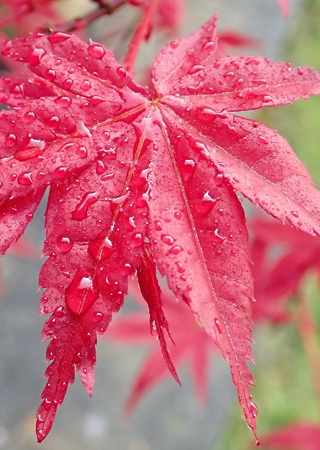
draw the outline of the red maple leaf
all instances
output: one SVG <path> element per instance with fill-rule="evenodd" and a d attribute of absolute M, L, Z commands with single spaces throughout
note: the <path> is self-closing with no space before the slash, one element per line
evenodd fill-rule
<path fill-rule="evenodd" d="M 287 17 L 290 15 L 290 0 L 278 0 L 278 3 L 281 10 L 284 16 Z"/>
<path fill-rule="evenodd" d="M 171 359 L 175 367 L 187 364 L 191 372 L 199 401 L 204 402 L 207 396 L 207 378 L 210 354 L 216 347 L 213 341 L 204 330 L 186 305 L 178 301 L 168 289 L 162 289 L 162 299 L 164 308 L 166 312 L 167 323 L 172 331 L 172 342 L 168 344 Z M 144 394 L 167 376 L 168 372 L 157 342 L 152 334 L 159 329 L 151 319 L 151 334 L 146 319 L 146 312 L 124 314 L 113 322 L 104 337 L 115 341 L 132 345 L 151 344 L 152 349 L 143 364 L 137 376 L 129 397 L 124 408 L 129 412 L 133 409 Z M 141 294 L 137 286 L 132 283 L 129 290 L 132 296 L 140 303 Z"/>
<path fill-rule="evenodd" d="M 286 308 L 287 303 L 297 291 L 303 281 L 305 273 L 309 270 L 320 271 L 320 237 L 314 237 L 288 226 L 283 225 L 279 222 L 263 219 L 256 219 L 250 222 L 250 228 L 253 237 L 252 246 L 253 274 L 255 282 L 255 294 L 256 302 L 253 310 L 255 319 L 267 319 L 277 323 L 289 318 L 289 312 Z"/>
<path fill-rule="evenodd" d="M 319 450 L 320 434 L 320 428 L 318 425 L 309 423 L 297 423 L 283 428 L 271 433 L 264 437 L 262 441 L 264 448 L 275 450 L 285 449 L 292 450 Z"/>
<path fill-rule="evenodd" d="M 40 275 L 40 286 L 47 289 L 41 299 L 41 314 L 53 313 L 43 328 L 43 339 L 51 339 L 47 352 L 48 366 L 46 373 L 48 379 L 37 416 L 37 438 L 42 441 L 51 428 L 57 410 L 77 370 L 86 389 L 91 396 L 94 377 L 96 335 L 104 333 L 113 316 L 119 309 L 127 292 L 127 277 L 139 269 L 148 242 L 150 256 L 176 296 L 186 302 L 199 319 L 209 336 L 215 337 L 224 358 L 229 362 L 234 383 L 249 427 L 256 432 L 256 411 L 248 387 L 254 383 L 245 360 L 252 361 L 251 304 L 253 289 L 250 267 L 250 253 L 244 214 L 235 190 L 272 215 L 310 233 L 320 233 L 320 197 L 307 172 L 284 139 L 261 123 L 231 113 L 289 103 L 300 97 L 320 93 L 320 75 L 307 68 L 293 69 L 288 63 L 272 63 L 266 58 L 239 56 L 216 59 L 215 18 L 211 20 L 197 31 L 166 46 L 156 58 L 152 73 L 153 89 L 140 88 L 102 45 L 92 42 L 88 45 L 76 37 L 59 32 L 6 42 L 3 49 L 5 55 L 27 64 L 37 80 L 41 77 L 54 85 L 54 94 L 32 100 L 32 96 L 18 109 L 1 112 L 1 252 L 5 251 L 24 230 L 46 189 L 50 188 L 45 220 L 46 236 L 43 254 L 48 256 Z M 165 326 L 161 304 L 151 303 L 160 324 Z"/>

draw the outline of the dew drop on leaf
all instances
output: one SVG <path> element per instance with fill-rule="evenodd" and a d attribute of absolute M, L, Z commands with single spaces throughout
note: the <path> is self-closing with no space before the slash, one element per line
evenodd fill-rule
<path fill-rule="evenodd" d="M 97 202 L 97 201 L 99 197 L 99 193 L 97 192 L 90 192 L 85 194 L 84 194 L 80 202 L 76 207 L 74 211 L 72 211 L 72 219 L 81 221 L 82 220 L 88 217 L 88 210 L 89 206 Z"/>
<path fill-rule="evenodd" d="M 45 75 L 45 77 L 48 81 L 52 81 L 51 82 L 55 80 L 56 76 L 56 74 L 55 70 L 51 69 L 48 69 Z"/>
<path fill-rule="evenodd" d="M 186 159 L 181 167 L 181 174 L 184 180 L 187 181 L 191 179 L 194 173 L 196 168 L 196 164 L 194 160 L 192 159 Z"/>
<path fill-rule="evenodd" d="M 90 88 L 91 90 L 91 82 L 88 80 L 82 80 L 81 84 L 80 85 L 80 89 L 85 92 L 89 90 Z"/>
<path fill-rule="evenodd" d="M 34 48 L 32 52 L 29 55 L 27 59 L 28 61 L 31 65 L 35 65 L 39 64 L 41 59 L 44 55 L 47 52 L 41 48 Z"/>
<path fill-rule="evenodd" d="M 261 143 L 265 145 L 269 143 L 268 142 L 267 139 L 263 136 L 262 135 L 258 135 L 258 139 Z"/>
<path fill-rule="evenodd" d="M 94 287 L 92 277 L 83 269 L 78 269 L 77 273 L 69 285 L 66 290 L 66 302 L 71 311 L 76 315 L 80 315 L 86 312 L 98 297 L 98 290 Z"/>
<path fill-rule="evenodd" d="M 161 221 L 157 220 L 154 221 L 154 226 L 155 230 L 160 231 L 164 228 L 163 227 Z"/>
<path fill-rule="evenodd" d="M 183 248 L 181 246 L 177 245 L 174 246 L 170 249 L 168 253 L 171 254 L 177 255 L 178 254 L 182 252 L 183 250 Z"/>
<path fill-rule="evenodd" d="M 59 235 L 56 240 L 56 244 L 58 249 L 63 253 L 67 253 L 72 249 L 73 245 L 73 241 L 70 237 L 63 235 Z"/>
<path fill-rule="evenodd" d="M 71 106 L 72 101 L 70 97 L 66 96 L 59 96 L 54 100 L 56 104 L 60 105 L 59 106 L 67 108 Z"/>
<path fill-rule="evenodd" d="M 92 319 L 94 323 L 98 323 L 102 321 L 104 316 L 101 312 L 95 312 L 92 317 Z"/>
<path fill-rule="evenodd" d="M 52 35 L 48 36 L 48 41 L 52 43 L 52 44 L 59 43 L 63 42 L 70 38 L 70 35 L 62 32 L 54 32 Z"/>
<path fill-rule="evenodd" d="M 60 123 L 60 121 L 59 117 L 55 116 L 53 116 L 49 118 L 44 120 L 44 122 L 48 127 L 53 129 L 58 127 Z"/>
<path fill-rule="evenodd" d="M 218 244 L 222 243 L 225 239 L 225 237 L 221 236 L 219 233 L 218 227 L 217 229 L 215 229 L 213 236 L 213 242 Z"/>
<path fill-rule="evenodd" d="M 143 243 L 143 237 L 142 233 L 136 233 L 131 237 L 130 242 L 132 247 L 135 248 L 140 247 Z"/>
<path fill-rule="evenodd" d="M 96 59 L 97 59 L 101 60 L 105 54 L 106 52 L 106 51 L 102 45 L 96 44 L 93 44 L 89 45 L 87 50 L 90 56 Z"/>
<path fill-rule="evenodd" d="M 256 405 L 252 400 L 249 407 L 249 409 L 250 413 L 253 418 L 256 418 L 258 414 L 258 409 Z"/>
<path fill-rule="evenodd" d="M 32 180 L 32 173 L 30 172 L 22 172 L 18 177 L 18 183 L 21 185 L 27 186 L 31 186 L 33 181 Z"/>
<path fill-rule="evenodd" d="M 171 235 L 163 234 L 161 235 L 161 239 L 165 244 L 169 245 L 173 245 L 175 241 L 175 240 Z"/>
<path fill-rule="evenodd" d="M 6 145 L 10 147 L 10 146 L 14 146 L 16 144 L 17 138 L 15 134 L 11 133 L 10 133 L 6 135 L 5 141 Z"/>
<path fill-rule="evenodd" d="M 125 69 L 123 67 L 119 67 L 116 69 L 116 73 L 119 78 L 122 79 L 125 77 L 126 73 Z"/>
<path fill-rule="evenodd" d="M 223 178 L 224 178 L 223 174 L 219 173 L 216 173 L 213 178 L 214 178 L 215 185 L 218 187 L 222 185 L 223 183 Z"/>
<path fill-rule="evenodd" d="M 59 318 L 62 318 L 64 314 L 64 308 L 65 307 L 61 306 L 59 307 L 54 311 L 53 315 Z"/>
<path fill-rule="evenodd" d="M 25 120 L 29 123 L 35 122 L 34 121 L 36 117 L 35 113 L 33 111 L 29 111 L 25 113 L 23 117 L 24 117 Z"/>

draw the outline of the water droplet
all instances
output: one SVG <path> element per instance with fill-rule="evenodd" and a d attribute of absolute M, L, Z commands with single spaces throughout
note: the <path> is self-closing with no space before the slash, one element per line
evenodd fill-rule
<path fill-rule="evenodd" d="M 184 267 L 180 262 L 176 262 L 177 269 L 179 273 L 183 273 L 185 272 L 185 268 Z"/>
<path fill-rule="evenodd" d="M 54 100 L 58 105 L 62 107 L 69 108 L 71 105 L 72 101 L 70 97 L 66 96 L 59 96 Z"/>
<path fill-rule="evenodd" d="M 41 48 L 34 48 L 27 58 L 28 62 L 32 65 L 36 65 L 40 63 L 40 61 L 45 54 L 47 52 Z"/>
<path fill-rule="evenodd" d="M 15 145 L 17 140 L 17 136 L 15 134 L 11 133 L 10 133 L 6 135 L 5 141 L 6 145 L 10 147 Z"/>
<path fill-rule="evenodd" d="M 160 231 L 164 228 L 163 227 L 161 221 L 157 220 L 154 221 L 154 226 L 155 230 Z"/>
<path fill-rule="evenodd" d="M 48 127 L 53 129 L 58 127 L 60 123 L 60 121 L 59 117 L 55 116 L 53 116 L 49 118 L 44 120 L 44 122 Z"/>
<path fill-rule="evenodd" d="M 73 80 L 70 78 L 68 78 L 62 82 L 62 85 L 63 89 L 67 89 L 66 90 L 70 89 L 73 83 Z"/>
<path fill-rule="evenodd" d="M 59 250 L 63 253 L 67 253 L 72 249 L 73 245 L 73 241 L 70 237 L 63 235 L 59 235 L 56 240 L 56 244 Z"/>
<path fill-rule="evenodd" d="M 121 272 L 124 276 L 131 275 L 133 272 L 133 268 L 131 264 L 129 263 L 123 263 L 120 267 Z"/>
<path fill-rule="evenodd" d="M 267 139 L 263 136 L 262 135 L 258 135 L 258 139 L 261 143 L 265 145 L 269 143 L 268 142 Z"/>
<path fill-rule="evenodd" d="M 204 195 L 202 199 L 202 200 L 195 202 L 195 207 L 197 214 L 201 215 L 203 216 L 208 215 L 215 205 L 217 201 L 217 199 L 213 199 L 210 195 L 208 190 Z"/>
<path fill-rule="evenodd" d="M 68 167 L 64 166 L 59 166 L 61 167 L 57 167 L 54 171 L 55 177 L 58 179 L 64 179 L 66 176 L 68 171 Z"/>
<path fill-rule="evenodd" d="M 22 172 L 18 177 L 18 183 L 21 185 L 27 186 L 31 186 L 33 181 L 32 178 L 32 172 Z"/>
<path fill-rule="evenodd" d="M 214 323 L 219 334 L 222 334 L 222 331 L 220 323 L 218 319 L 216 317 L 214 320 Z"/>
<path fill-rule="evenodd" d="M 76 128 L 78 133 L 84 136 L 91 137 L 92 137 L 92 135 L 90 131 L 87 127 L 82 120 L 78 120 L 76 123 Z"/>
<path fill-rule="evenodd" d="M 223 180 L 224 178 L 223 174 L 219 173 L 216 173 L 213 178 L 215 183 L 217 187 L 221 186 L 223 184 Z"/>
<path fill-rule="evenodd" d="M 106 53 L 106 51 L 102 45 L 98 44 L 92 44 L 90 45 L 89 45 L 87 50 L 90 56 L 96 59 L 97 59 L 101 60 Z"/>
<path fill-rule="evenodd" d="M 171 254 L 177 255 L 178 254 L 182 252 L 183 250 L 183 249 L 180 245 L 176 245 L 174 246 L 170 249 L 168 253 Z"/>
<path fill-rule="evenodd" d="M 94 285 L 92 278 L 88 272 L 81 268 L 77 272 L 69 285 L 66 290 L 66 302 L 71 311 L 76 315 L 80 315 L 86 312 L 95 301 L 98 297 L 98 291 Z"/>
<path fill-rule="evenodd" d="M 97 202 L 99 198 L 99 193 L 97 192 L 90 192 L 85 194 L 84 194 L 80 202 L 76 207 L 74 211 L 73 210 L 71 214 L 73 220 L 78 220 L 80 221 L 88 217 L 88 210 L 89 206 Z"/>
<path fill-rule="evenodd" d="M 125 69 L 123 67 L 119 67 L 116 69 L 116 73 L 119 78 L 123 79 L 125 77 L 126 73 Z"/>
<path fill-rule="evenodd" d="M 222 243 L 225 239 L 225 237 L 221 236 L 219 233 L 218 227 L 217 229 L 215 229 L 213 238 L 213 242 L 218 244 Z"/>
<path fill-rule="evenodd" d="M 186 159 L 181 167 L 181 174 L 182 176 L 185 181 L 189 181 L 192 177 L 194 173 L 196 168 L 196 164 L 194 160 L 192 159 Z"/>
<path fill-rule="evenodd" d="M 176 212 L 175 211 L 174 216 L 177 220 L 180 220 L 182 216 L 180 212 Z"/>
<path fill-rule="evenodd" d="M 83 159 L 87 158 L 88 154 L 87 148 L 85 146 L 81 145 L 77 147 L 75 153 L 79 158 Z"/>
<path fill-rule="evenodd" d="M 231 71 L 226 72 L 223 76 L 225 80 L 226 79 L 228 81 L 233 80 L 235 76 L 235 72 Z"/>
<path fill-rule="evenodd" d="M 62 32 L 54 32 L 49 36 L 48 37 L 48 41 L 54 44 L 56 43 L 60 43 L 65 41 L 70 38 L 70 35 Z"/>
<path fill-rule="evenodd" d="M 54 311 L 53 315 L 59 318 L 62 318 L 64 314 L 64 308 L 65 307 L 61 306 L 59 307 Z"/>
<path fill-rule="evenodd" d="M 33 218 L 33 213 L 27 213 L 26 216 L 25 215 L 27 221 L 30 222 Z"/>
<path fill-rule="evenodd" d="M 45 75 L 45 77 L 48 81 L 52 81 L 51 82 L 55 80 L 56 76 L 56 74 L 55 70 L 51 69 L 48 69 Z"/>
<path fill-rule="evenodd" d="M 173 245 L 175 241 L 175 240 L 171 235 L 163 234 L 161 235 L 161 239 L 165 244 L 169 245 Z"/>
<path fill-rule="evenodd" d="M 299 216 L 299 215 L 298 211 L 291 211 L 291 213 L 294 217 L 298 218 Z"/>
<path fill-rule="evenodd" d="M 142 233 L 136 233 L 131 237 L 130 242 L 132 247 L 135 248 L 136 248 L 142 245 L 143 243 L 143 237 Z"/>
<path fill-rule="evenodd" d="M 91 89 L 92 85 L 91 87 L 91 82 L 88 80 L 83 80 L 80 85 L 80 88 L 81 90 L 86 92 L 87 91 L 90 89 Z"/>
<path fill-rule="evenodd" d="M 198 119 L 204 122 L 211 122 L 216 115 L 217 115 L 215 111 L 210 108 L 205 107 L 205 108 L 200 107 L 202 108 L 197 108 L 196 113 Z"/>
<path fill-rule="evenodd" d="M 35 113 L 31 111 L 29 111 L 25 113 L 24 116 L 23 116 L 25 120 L 29 123 L 35 122 L 34 121 L 36 117 Z"/>
<path fill-rule="evenodd" d="M 254 418 L 256 418 L 258 414 L 258 409 L 256 405 L 252 400 L 249 407 L 249 408 L 251 416 Z"/>
<path fill-rule="evenodd" d="M 102 321 L 104 317 L 104 315 L 100 312 L 95 312 L 93 315 L 92 319 L 94 323 L 98 323 Z"/>

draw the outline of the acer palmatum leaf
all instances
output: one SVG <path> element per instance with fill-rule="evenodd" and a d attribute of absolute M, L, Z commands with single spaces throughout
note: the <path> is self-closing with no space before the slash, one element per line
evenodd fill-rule
<path fill-rule="evenodd" d="M 307 68 L 292 69 L 287 63 L 273 63 L 261 57 L 227 57 L 216 59 L 215 19 L 213 18 L 197 31 L 165 47 L 157 57 L 153 70 L 153 89 L 149 91 L 138 86 L 102 45 L 92 42 L 88 45 L 76 37 L 57 32 L 47 36 L 36 34 L 30 38 L 6 42 L 3 48 L 4 54 L 26 64 L 35 75 L 50 82 L 59 93 L 30 101 L 17 109 L 0 113 L 3 127 L 0 137 L 1 222 L 2 252 L 22 234 L 46 188 L 50 186 L 45 226 L 47 235 L 43 253 L 48 257 L 40 274 L 40 286 L 47 289 L 41 299 L 41 314 L 53 313 L 44 326 L 43 339 L 52 338 L 46 354 L 51 363 L 46 372 L 48 379 L 38 413 L 37 428 L 38 439 L 42 440 L 50 430 L 58 406 L 62 403 L 68 384 L 72 383 L 76 368 L 87 391 L 91 394 L 94 376 L 96 333 L 104 333 L 113 315 L 121 306 L 127 290 L 127 277 L 138 269 L 146 238 L 150 243 L 150 256 L 176 296 L 183 299 L 197 316 L 207 333 L 215 339 L 230 367 L 241 405 L 250 428 L 256 433 L 256 408 L 248 388 L 254 382 L 245 360 L 253 360 L 251 348 L 251 300 L 253 296 L 249 246 L 243 210 L 235 192 L 238 191 L 272 215 L 310 233 L 320 233 L 320 197 L 302 163 L 298 160 L 285 140 L 262 124 L 229 113 L 292 102 L 300 97 L 320 93 L 320 74 Z"/>
<path fill-rule="evenodd" d="M 174 344 L 169 342 L 170 356 L 176 367 L 186 364 L 191 372 L 198 399 L 202 404 L 207 398 L 207 381 L 209 374 L 209 364 L 210 356 L 216 348 L 214 342 L 199 324 L 186 304 L 177 300 L 167 288 L 162 287 L 162 299 L 167 318 L 173 333 Z M 136 377 L 128 399 L 125 405 L 125 410 L 129 412 L 133 410 L 144 394 L 169 375 L 158 344 L 148 329 L 146 318 L 146 312 L 119 315 L 107 331 L 104 338 L 131 345 L 137 345 L 147 344 L 152 346 Z M 129 286 L 129 295 L 133 296 L 140 304 L 141 293 L 136 285 L 132 283 Z"/>
<path fill-rule="evenodd" d="M 319 425 L 310 423 L 296 423 L 277 430 L 264 437 L 262 442 L 264 446 L 268 447 L 268 449 L 276 450 L 285 449 L 290 450 L 294 448 L 296 450 L 319 450 L 320 433 L 320 429 Z"/>
<path fill-rule="evenodd" d="M 137 272 L 137 277 L 142 295 L 148 305 L 150 318 L 150 331 L 156 330 L 160 345 L 163 357 L 171 374 L 178 383 L 181 384 L 170 356 L 165 338 L 164 329 L 171 339 L 168 323 L 163 312 L 163 306 L 161 296 L 161 290 L 157 279 L 156 268 L 154 261 L 151 256 L 149 248 L 149 244 L 145 243 L 143 252 L 141 256 L 141 260 Z"/>
<path fill-rule="evenodd" d="M 255 295 L 256 301 L 254 309 L 256 319 L 267 319 L 277 322 L 289 317 L 289 311 L 285 311 L 286 304 L 298 290 L 304 280 L 305 275 L 308 270 L 315 270 L 319 273 L 320 265 L 320 238 L 311 236 L 293 228 L 271 220 L 255 218 L 257 219 L 250 221 L 249 227 L 252 233 L 252 247 L 253 273 L 255 281 Z"/>

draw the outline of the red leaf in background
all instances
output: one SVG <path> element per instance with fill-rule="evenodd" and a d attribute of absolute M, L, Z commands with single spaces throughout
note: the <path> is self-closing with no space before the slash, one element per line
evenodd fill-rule
<path fill-rule="evenodd" d="M 298 98 L 320 93 L 320 74 L 308 68 L 292 68 L 288 63 L 272 63 L 265 58 L 240 56 L 216 58 L 215 18 L 211 20 L 197 31 L 166 46 L 157 57 L 152 71 L 153 87 L 150 91 L 139 87 L 103 46 L 92 41 L 89 46 L 77 38 L 60 32 L 7 42 L 3 49 L 5 55 L 27 64 L 36 81 L 41 78 L 54 85 L 54 92 L 1 114 L 0 155 L 2 253 L 22 234 L 46 189 L 50 188 L 45 224 L 47 235 L 43 254 L 48 256 L 40 275 L 40 286 L 47 289 L 41 299 L 41 314 L 53 313 L 44 326 L 43 339 L 51 339 L 46 357 L 51 362 L 45 374 L 48 378 L 37 417 L 37 438 L 42 441 L 51 428 L 56 412 L 77 369 L 84 386 L 91 396 L 94 381 L 95 347 L 98 334 L 104 333 L 112 317 L 119 309 L 127 292 L 127 280 L 140 266 L 146 241 L 150 243 L 150 256 L 176 296 L 188 304 L 209 335 L 213 337 L 230 366 L 233 380 L 249 427 L 256 433 L 256 409 L 249 390 L 254 381 L 245 361 L 252 361 L 251 306 L 253 287 L 250 265 L 250 252 L 244 214 L 235 190 L 272 215 L 310 233 L 320 233 L 320 196 L 303 165 L 283 138 L 262 124 L 231 113 L 290 103 Z"/>
<path fill-rule="evenodd" d="M 319 450 L 320 434 L 320 428 L 318 425 L 307 423 L 301 423 L 287 426 L 268 435 L 262 439 L 263 448 L 267 448 L 271 450 L 278 450 L 282 449 L 295 450 Z"/>
<path fill-rule="evenodd" d="M 51 26 L 56 22 L 58 18 L 57 9 L 53 7 L 52 3 L 57 2 L 56 0 L 4 0 L 2 3 L 6 4 L 1 8 L 0 23 L 1 28 L 9 24 L 14 24 L 16 31 L 16 35 L 24 35 L 31 31 L 45 27 L 49 28 Z M 35 28 L 35 23 L 37 24 Z"/>
<path fill-rule="evenodd" d="M 290 15 L 290 0 L 278 0 L 279 6 L 284 16 L 287 17 Z"/>
<path fill-rule="evenodd" d="M 252 246 L 253 274 L 255 282 L 255 295 L 256 301 L 253 310 L 255 320 L 267 319 L 273 322 L 281 322 L 289 318 L 289 313 L 286 309 L 286 303 L 296 292 L 300 285 L 307 270 L 315 269 L 320 272 L 320 238 L 310 236 L 295 229 L 267 219 L 257 219 L 250 222 L 249 227 L 253 237 Z"/>
<path fill-rule="evenodd" d="M 167 289 L 163 289 L 162 299 L 168 323 L 172 331 L 174 343 L 168 344 L 172 361 L 177 368 L 186 363 L 191 373 L 199 402 L 204 402 L 207 396 L 207 380 L 209 369 L 210 354 L 216 349 L 214 342 L 200 325 L 187 306 L 177 300 Z M 132 345 L 150 344 L 152 348 L 137 376 L 125 407 L 126 411 L 131 411 L 137 404 L 141 397 L 169 374 L 164 362 L 158 343 L 154 339 L 147 325 L 146 312 L 128 314 L 118 317 L 112 324 L 105 335 L 106 339 L 110 339 L 115 341 Z M 142 296 L 135 284 L 130 284 L 129 293 L 137 300 Z"/>

